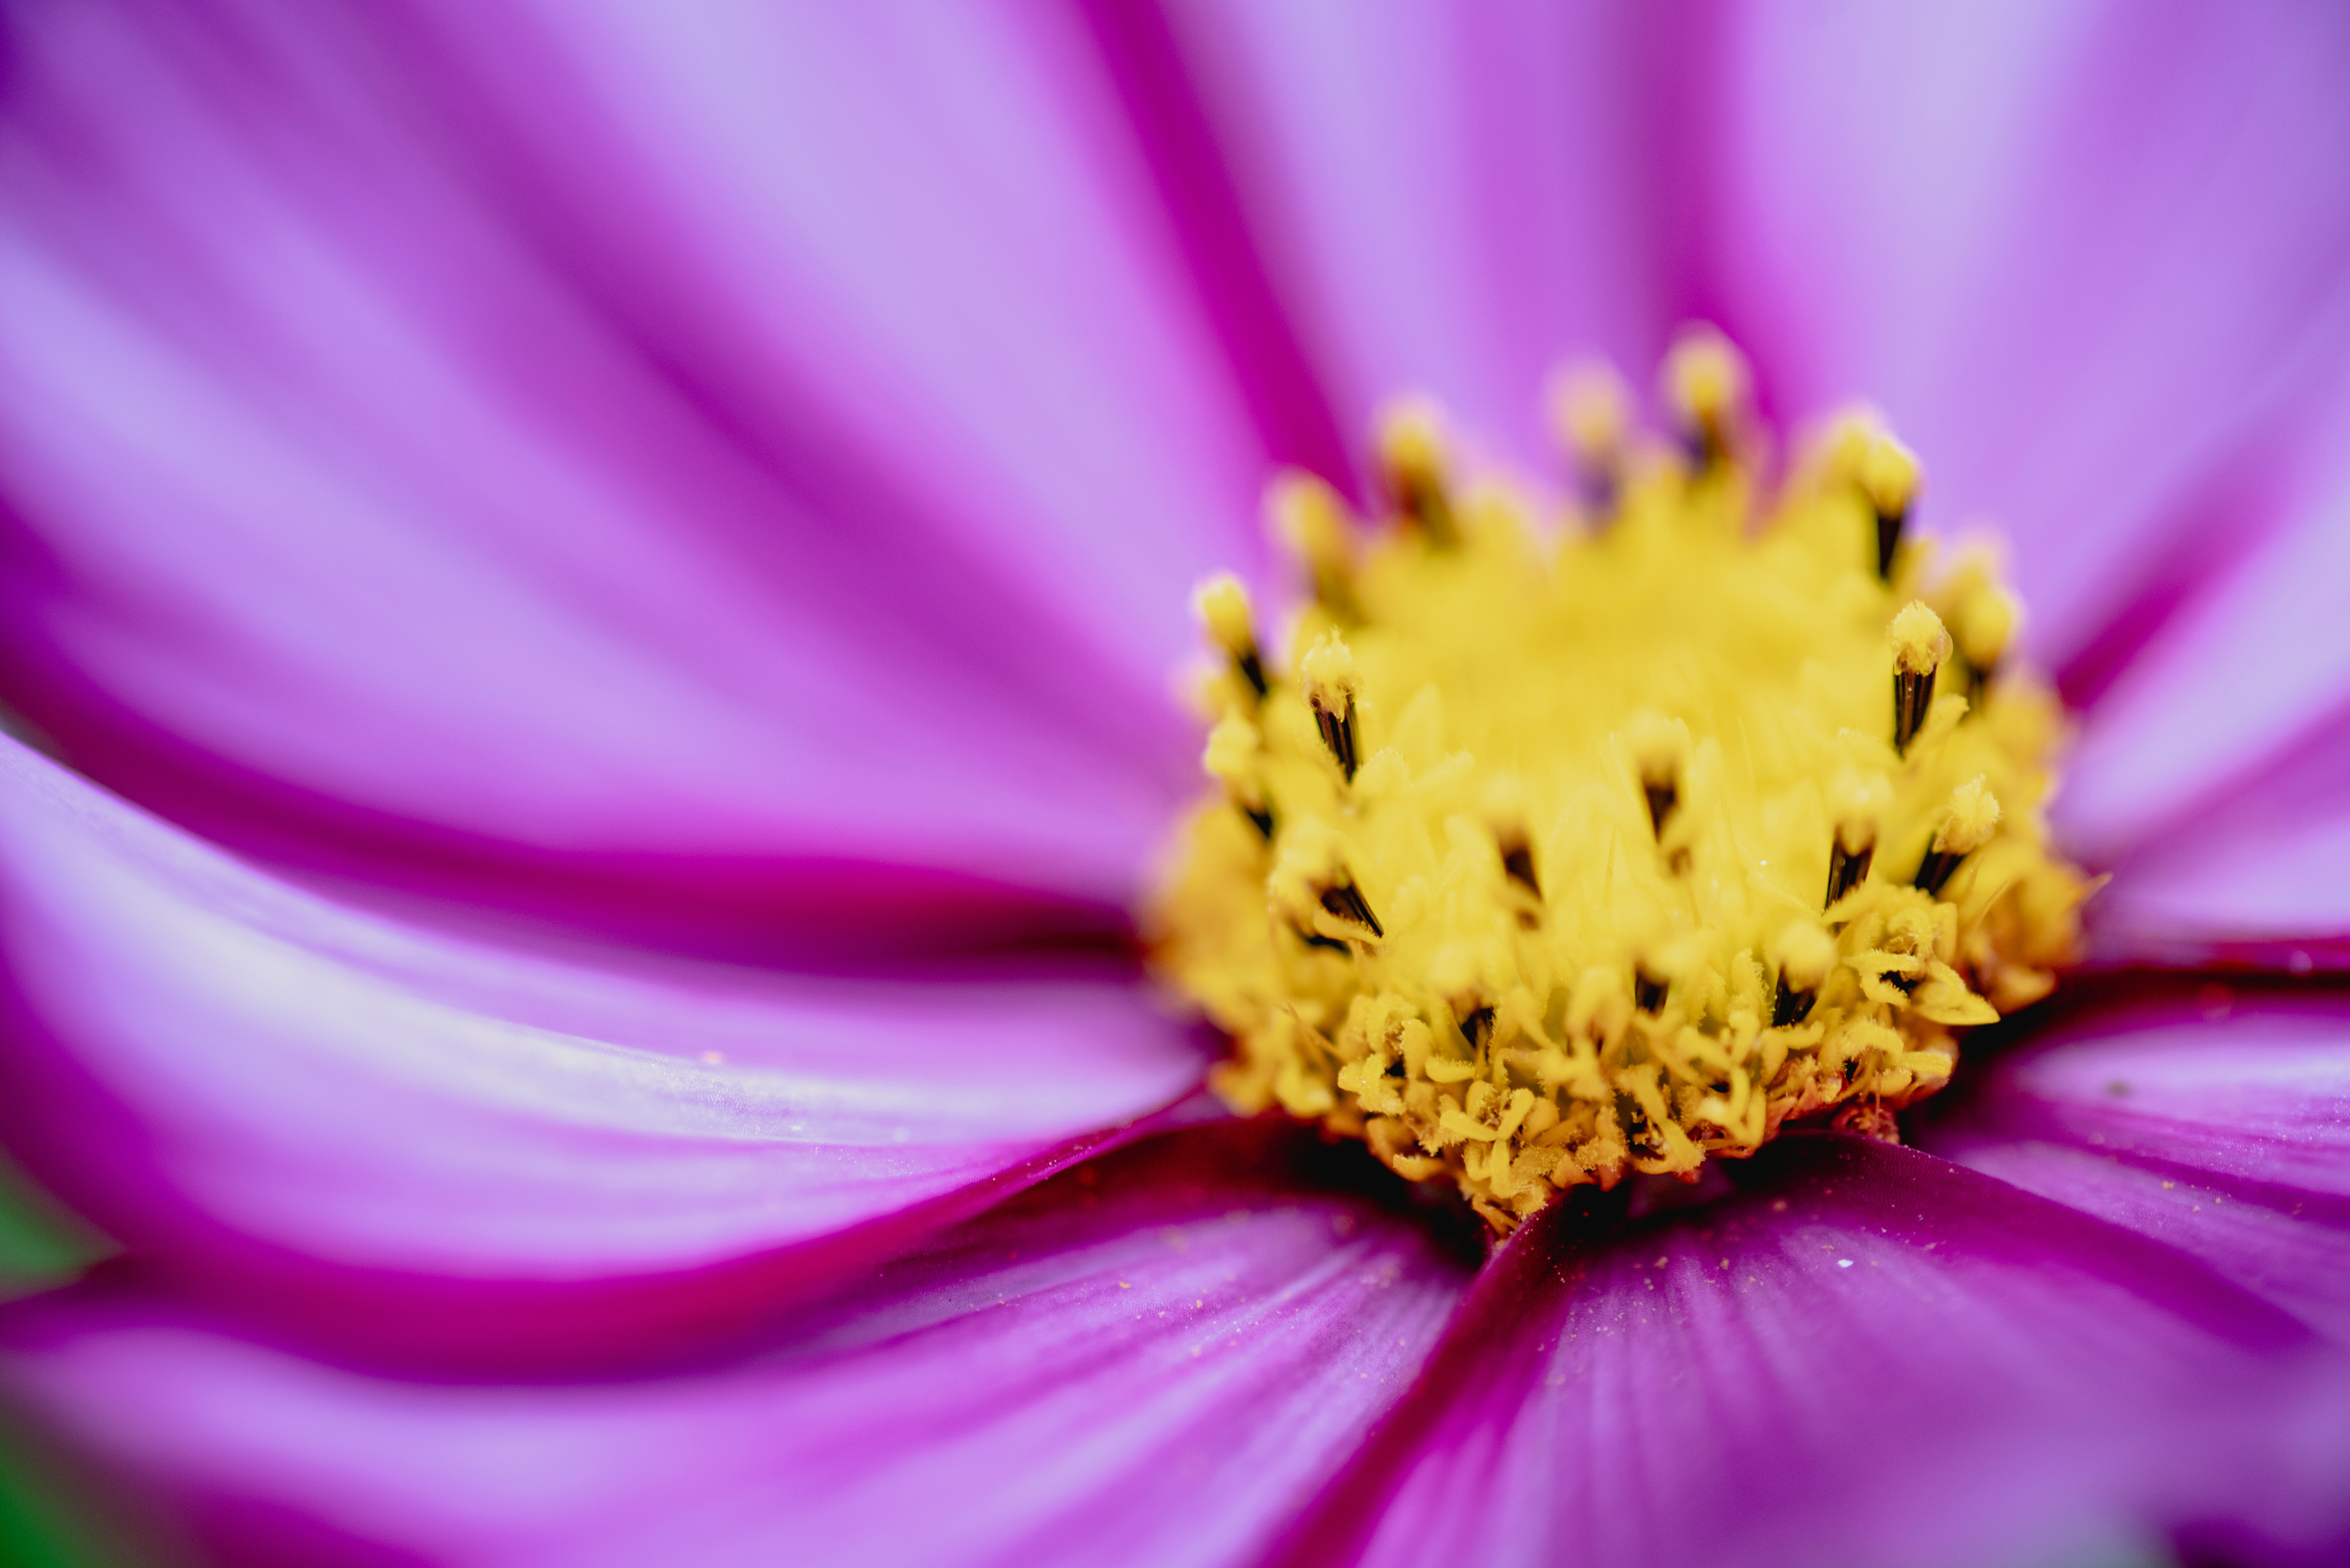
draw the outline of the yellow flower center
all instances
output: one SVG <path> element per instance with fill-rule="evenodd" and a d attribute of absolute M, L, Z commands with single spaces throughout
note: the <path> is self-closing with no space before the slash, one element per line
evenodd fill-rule
<path fill-rule="evenodd" d="M 1311 591 L 1274 657 L 1237 581 L 1220 577 L 1198 600 L 1220 663 L 1202 683 L 1213 794 L 1191 815 L 1149 924 L 1158 969 L 1235 1041 L 1212 1084 L 1242 1113 L 1278 1106 L 1357 1137 L 1408 1179 L 1449 1179 L 1503 1231 L 1565 1187 L 1641 1172 L 1693 1178 L 1707 1156 L 1744 1157 L 1797 1117 L 1893 1137 L 1892 1112 L 1948 1083 L 1960 1031 L 2043 995 L 2074 950 L 2085 878 L 2050 852 L 2043 815 L 2062 718 L 2047 689 L 2006 657 L 2020 612 L 1984 550 L 1943 553 L 1904 532 L 1918 474 L 1908 452 L 1865 416 L 1839 420 L 1767 497 L 1736 357 L 1711 336 L 1685 339 L 1666 365 L 1681 443 L 1642 445 L 1619 384 L 1589 372 L 1563 383 L 1557 420 L 1583 478 L 1581 501 L 1553 509 L 1497 476 L 1459 484 L 1440 421 L 1416 404 L 1386 418 L 1379 445 L 1394 516 L 1367 531 L 1316 481 L 1278 481 L 1269 508 Z"/>

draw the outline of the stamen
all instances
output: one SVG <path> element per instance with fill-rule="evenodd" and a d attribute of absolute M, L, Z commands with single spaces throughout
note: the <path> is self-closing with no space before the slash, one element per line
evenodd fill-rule
<path fill-rule="evenodd" d="M 1390 407 L 1382 421 L 1378 444 L 1383 474 L 1389 493 L 1402 514 L 1415 522 L 1430 543 L 1444 549 L 1458 544 L 1460 535 L 1448 495 L 1448 461 L 1441 424 L 1431 404 L 1412 400 Z"/>
<path fill-rule="evenodd" d="M 1936 674 L 1950 650 L 1950 639 L 1939 618 L 1920 601 L 1912 600 L 1894 618 L 1887 630 L 1894 655 L 1894 745 L 1897 754 L 1905 754 L 1925 721 L 1933 698 Z"/>
<path fill-rule="evenodd" d="M 1499 848 L 1505 875 L 1537 899 L 1541 898 L 1541 886 L 1534 867 L 1530 845 L 1522 837 L 1502 840 Z"/>
<path fill-rule="evenodd" d="M 1634 1003 L 1638 1012 L 1653 1014 L 1661 1011 L 1669 989 L 1669 979 L 1655 974 L 1644 964 L 1635 967 L 1634 992 Z"/>
<path fill-rule="evenodd" d="M 1274 822 L 1257 777 L 1262 744 L 1258 728 L 1236 711 L 1226 714 L 1211 731 L 1203 758 L 1204 770 L 1224 784 L 1229 798 L 1265 840 L 1274 837 Z"/>
<path fill-rule="evenodd" d="M 1630 395 L 1619 375 L 1603 363 L 1577 366 L 1555 379 L 1551 398 L 1554 424 L 1579 477 L 1584 502 L 1597 517 L 1614 514 L 1626 473 L 1630 421 Z"/>
<path fill-rule="evenodd" d="M 1254 634 L 1252 609 L 1245 589 L 1231 574 L 1222 574 L 1201 586 L 1194 595 L 1194 607 L 1216 645 L 1224 651 L 1237 672 L 1257 698 L 1264 697 L 1269 689 Z"/>
<path fill-rule="evenodd" d="M 1839 772 L 1828 794 L 1835 827 L 1832 837 L 1830 865 L 1823 908 L 1831 909 L 1865 880 L 1872 864 L 1882 815 L 1893 798 L 1890 785 L 1883 776 L 1849 767 Z"/>
<path fill-rule="evenodd" d="M 1651 830 L 1670 870 L 1677 875 L 1686 873 L 1690 867 L 1690 853 L 1686 835 L 1676 830 L 1676 818 L 1679 809 L 1688 742 L 1686 728 L 1649 711 L 1636 714 L 1627 729 L 1627 746 L 1636 763 Z"/>
<path fill-rule="evenodd" d="M 1847 421 L 1773 493 L 1759 465 L 1768 441 L 1744 424 L 1744 371 L 1718 338 L 1701 334 L 1678 347 L 1665 379 L 1698 463 L 1638 462 L 1621 389 L 1563 379 L 1553 408 L 1607 526 L 1551 528 L 1564 509 L 1495 472 L 1456 472 L 1433 409 L 1407 404 L 1379 431 L 1380 471 L 1399 511 L 1361 534 L 1326 485 L 1292 475 L 1273 489 L 1268 512 L 1312 591 L 1248 680 L 1242 654 L 1258 652 L 1253 616 L 1236 583 L 1202 595 L 1201 612 L 1225 662 L 1207 689 L 1215 718 L 1203 759 L 1214 790 L 1191 817 L 1150 924 L 1154 962 L 1234 1041 L 1211 1083 L 1243 1113 L 1277 1107 L 1356 1138 L 1409 1180 L 1448 1179 L 1496 1231 L 1506 1231 L 1564 1189 L 1644 1173 L 1693 1179 L 1708 1158 L 1743 1158 L 1796 1120 L 1894 1137 L 1896 1112 L 1948 1083 L 1961 1033 L 2044 995 L 2074 951 L 2086 879 L 2051 854 L 2042 812 L 2061 720 L 2054 697 L 2012 655 L 2016 612 L 1989 560 L 1963 555 L 1938 576 L 1935 551 L 1902 539 L 1917 465 L 1876 423 Z M 2001 677 L 1961 696 L 1940 672 L 1954 654 Z M 1875 874 L 1886 845 L 1921 857 L 1911 877 Z"/>
<path fill-rule="evenodd" d="M 1725 463 L 1732 452 L 1733 435 L 1732 422 L 1743 398 L 1747 377 L 1743 363 L 1726 339 L 1710 330 L 1700 329 L 1685 335 L 1669 349 L 1664 371 L 1668 398 L 1683 424 L 1684 438 L 1700 469 L 1711 472 Z"/>
<path fill-rule="evenodd" d="M 1489 829 L 1506 881 L 1522 895 L 1516 911 L 1517 923 L 1525 929 L 1534 929 L 1542 921 L 1543 887 L 1535 866 L 1533 845 L 1524 826 L 1529 806 L 1528 791 L 1513 774 L 1498 774 L 1484 787 L 1481 812 Z"/>
<path fill-rule="evenodd" d="M 1360 931 L 1367 930 L 1374 939 L 1386 934 L 1344 862 L 1344 839 L 1325 821 L 1307 817 L 1284 836 L 1268 886 L 1276 907 L 1286 910 L 1310 945 L 1316 937 L 1330 940 L 1361 940 Z"/>
<path fill-rule="evenodd" d="M 1357 888 L 1349 879 L 1320 889 L 1319 901 L 1324 909 L 1336 917 L 1367 928 L 1376 938 L 1386 934 Z"/>
<path fill-rule="evenodd" d="M 1967 663 L 1970 703 L 1980 704 L 1986 683 L 1995 674 L 2021 621 L 2021 607 L 2014 596 L 1995 583 L 1978 582 L 1960 599 L 1953 625 L 1958 649 Z"/>
<path fill-rule="evenodd" d="M 1328 484 L 1312 475 L 1294 472 L 1278 477 L 1267 492 L 1266 507 L 1275 537 L 1308 566 L 1317 601 L 1336 618 L 1350 624 L 1361 618 L 1353 590 L 1357 543 L 1343 501 Z"/>
<path fill-rule="evenodd" d="M 1985 786 L 1980 775 L 1953 790 L 1948 815 L 1939 827 L 1912 884 L 1930 895 L 1939 895 L 1962 860 L 1991 839 L 2002 815 L 1999 802 Z"/>
<path fill-rule="evenodd" d="M 1837 961 L 1835 940 L 1817 925 L 1801 921 L 1783 931 L 1777 942 L 1779 971 L 1773 993 L 1772 1027 L 1785 1028 L 1802 1023 L 1810 1014 L 1821 989 Z"/>
<path fill-rule="evenodd" d="M 1356 736 L 1356 699 L 1359 685 L 1349 648 L 1335 631 L 1326 635 L 1306 655 L 1301 666 L 1307 698 L 1324 742 L 1348 784 L 1355 780 L 1359 765 Z"/>
<path fill-rule="evenodd" d="M 1918 489 L 1919 472 L 1914 455 L 1891 437 L 1878 431 L 1868 440 L 1859 454 L 1855 478 L 1858 488 L 1870 505 L 1876 521 L 1877 553 L 1877 570 L 1880 579 L 1890 583 L 1894 563 Z"/>
<path fill-rule="evenodd" d="M 1864 880 L 1872 864 L 1875 848 L 1874 840 L 1855 846 L 1847 842 L 1845 830 L 1840 828 L 1833 844 L 1830 869 L 1823 908 L 1832 908 Z"/>

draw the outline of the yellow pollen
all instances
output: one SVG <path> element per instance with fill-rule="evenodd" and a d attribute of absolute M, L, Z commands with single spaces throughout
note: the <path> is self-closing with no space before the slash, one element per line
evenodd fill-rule
<path fill-rule="evenodd" d="M 1393 514 L 1365 527 L 1318 482 L 1280 481 L 1267 510 L 1307 589 L 1254 687 L 1234 673 L 1258 635 L 1244 594 L 1221 579 L 1198 604 L 1225 668 L 1202 686 L 1213 794 L 1191 812 L 1149 922 L 1158 971 L 1233 1038 L 1212 1085 L 1240 1112 L 1279 1109 L 1356 1137 L 1407 1179 L 1451 1180 L 1502 1231 L 1565 1188 L 1642 1172 L 1693 1179 L 1707 1157 L 1743 1157 L 1796 1119 L 1893 1136 L 1892 1112 L 1948 1083 L 1961 1031 L 2043 996 L 2075 950 L 2085 878 L 2049 850 L 2043 815 L 2062 720 L 2047 689 L 2006 657 L 2016 614 L 1982 557 L 1938 572 L 1933 540 L 1914 539 L 1879 572 L 1882 509 L 1915 488 L 1916 463 L 1872 427 L 1839 425 L 1767 493 L 1753 444 L 1730 440 L 1744 374 L 1717 337 L 1678 350 L 1666 378 L 1700 439 L 1684 457 L 1568 423 L 1578 449 L 1614 452 L 1621 481 L 1604 528 L 1487 474 L 1458 490 L 1434 410 L 1413 403 L 1388 416 L 1378 444 Z"/>

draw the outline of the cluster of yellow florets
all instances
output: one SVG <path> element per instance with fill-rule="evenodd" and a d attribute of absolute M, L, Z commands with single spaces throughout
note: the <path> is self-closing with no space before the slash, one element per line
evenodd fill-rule
<path fill-rule="evenodd" d="M 1275 484 L 1270 510 L 1311 591 L 1274 659 L 1238 583 L 1219 578 L 1199 600 L 1220 664 L 1204 684 L 1213 794 L 1190 819 L 1153 924 L 1159 969 L 1235 1040 L 1214 1086 L 1244 1113 L 1275 1106 L 1357 1137 L 1407 1178 L 1450 1178 L 1503 1231 L 1565 1187 L 1640 1172 L 1693 1175 L 1707 1155 L 1749 1155 L 1788 1120 L 1832 1112 L 1842 1125 L 1889 1137 L 1892 1112 L 1948 1082 L 1960 1031 L 2043 995 L 2074 949 L 2084 878 L 2049 854 L 2042 815 L 2060 716 L 2049 693 L 2006 658 L 2018 610 L 1981 552 L 1946 562 L 1904 529 L 1918 476 L 1908 453 L 1867 419 L 1840 421 L 1768 501 L 1758 504 L 1759 460 L 1740 413 L 1741 368 L 1718 338 L 1695 337 L 1668 361 L 1681 442 L 1638 447 L 1619 386 L 1587 375 L 1565 385 L 1559 421 L 1584 478 L 1584 499 L 1555 510 L 1497 477 L 1458 483 L 1440 422 L 1419 406 L 1393 413 L 1380 433 L 1390 518 L 1365 531 L 1325 485 L 1293 476 Z"/>

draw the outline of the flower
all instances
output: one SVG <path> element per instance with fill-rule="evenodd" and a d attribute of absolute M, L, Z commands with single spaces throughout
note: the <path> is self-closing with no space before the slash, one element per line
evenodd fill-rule
<path fill-rule="evenodd" d="M 2346 245 L 2342 30 L 2316 10 L 1873 13 L 1399 10 L 1365 31 L 1306 9 L 709 13 L 222 7 L 28 12 L 7 52 L 0 395 L 7 526 L 0 697 L 73 772 L 11 741 L 0 757 L 7 1146 L 123 1254 L 0 1324 L 7 1389 L 74 1464 L 135 1489 L 182 1536 L 229 1560 L 499 1563 L 946 1560 L 2067 1561 L 2147 1552 L 2324 1561 L 2348 1541 L 2341 993 L 2308 974 L 2350 951 L 2341 784 Z M 1645 365 L 1693 317 L 1745 344 L 1774 418 L 1876 398 L 1930 467 L 1925 522 L 2003 517 L 2037 658 L 2081 712 L 2059 827 L 2114 882 L 2090 909 L 2096 965 L 1928 1110 L 1908 1149 L 1825 1133 L 1780 1138 L 1708 1203 L 1622 1217 L 1555 1202 L 1483 1264 L 1399 1182 L 1289 1126 L 1222 1120 L 1191 1094 L 1216 1046 L 1153 1008 L 1118 932 L 1190 784 L 1193 736 L 1162 693 L 1194 581 L 1260 563 L 1254 495 L 1276 463 L 1346 480 L 1378 400 L 1414 387 L 1531 462 L 1533 388 L 1563 349 Z"/>

